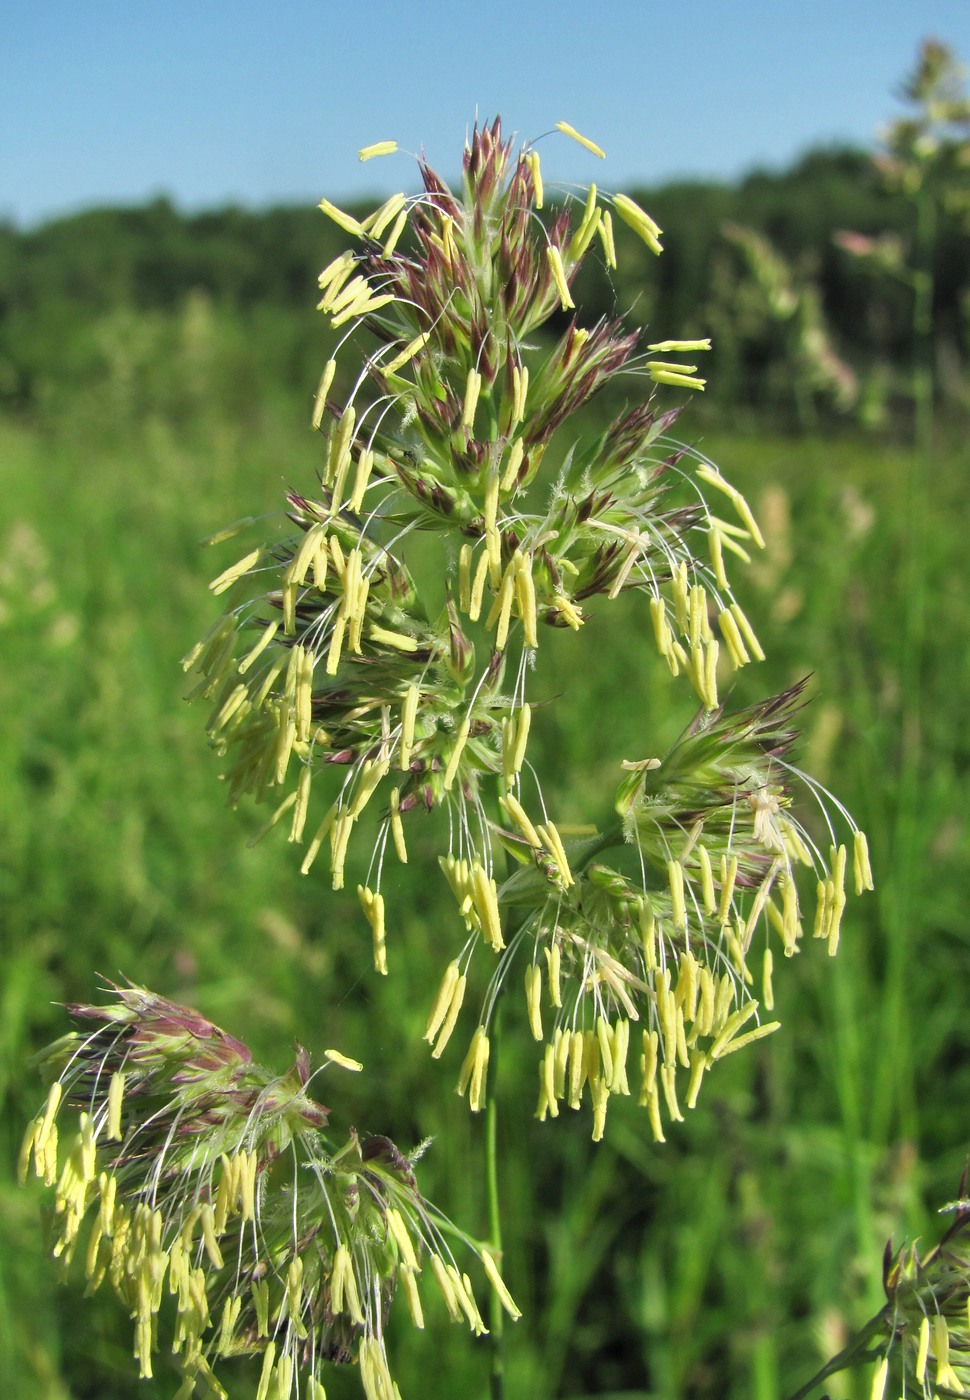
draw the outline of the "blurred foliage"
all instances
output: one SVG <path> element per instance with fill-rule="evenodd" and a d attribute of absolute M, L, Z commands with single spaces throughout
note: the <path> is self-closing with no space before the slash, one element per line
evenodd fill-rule
<path fill-rule="evenodd" d="M 149 352 L 144 340 L 189 303 L 208 306 L 227 340 L 236 337 L 238 361 L 229 368 L 242 402 L 266 358 L 290 370 L 289 383 L 296 384 L 310 344 L 319 335 L 313 317 L 316 272 L 344 247 L 340 231 L 312 209 L 283 207 L 257 212 L 234 208 L 183 216 L 164 198 L 140 208 L 94 210 L 28 230 L 0 225 L 0 406 L 35 415 L 56 411 L 56 397 L 66 386 L 95 388 L 120 354 L 135 364 Z M 909 412 L 905 376 L 912 354 L 912 321 L 906 289 L 868 279 L 833 242 L 833 232 L 850 227 L 864 235 L 911 237 L 911 209 L 903 192 L 889 190 L 867 153 L 838 149 L 811 151 L 788 171 L 752 173 L 737 184 L 685 183 L 632 192 L 664 229 L 665 255 L 658 261 L 628 229 L 618 228 L 619 268 L 615 273 L 593 258 L 576 283 L 576 299 L 590 325 L 601 316 L 628 315 L 636 325 L 700 336 L 719 330 L 708 395 L 720 421 L 742 422 L 751 410 L 770 415 L 779 427 L 806 425 L 785 378 L 785 345 L 765 325 L 737 322 L 732 310 L 749 277 L 743 252 L 725 235 L 725 226 L 741 226 L 768 244 L 783 263 L 795 268 L 835 354 L 861 376 L 902 377 L 898 411 Z M 959 211 L 943 212 L 934 243 L 934 354 L 950 367 L 940 388 L 953 398 L 970 348 L 970 238 Z M 832 396 L 821 395 L 820 408 L 832 416 Z"/>

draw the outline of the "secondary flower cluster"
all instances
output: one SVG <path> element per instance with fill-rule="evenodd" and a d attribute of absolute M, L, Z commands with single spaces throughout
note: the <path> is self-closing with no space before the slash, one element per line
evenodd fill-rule
<path fill-rule="evenodd" d="M 966 1173 L 959 1198 L 951 1207 L 955 1218 L 940 1242 L 921 1259 L 916 1243 L 893 1254 L 887 1244 L 884 1268 L 884 1285 L 888 1301 L 884 1316 L 888 1338 L 876 1370 L 872 1394 L 881 1398 L 891 1370 L 898 1378 L 902 1393 L 931 1400 L 935 1395 L 962 1396 L 970 1393 L 970 1249 L 965 1238 L 970 1224 L 970 1202 L 965 1198 Z"/>
<path fill-rule="evenodd" d="M 72 1014 L 95 1029 L 68 1035 L 47 1052 L 58 1072 L 43 1112 L 29 1126 L 21 1156 L 21 1178 L 33 1167 L 54 1193 L 53 1253 L 68 1265 L 80 1244 L 90 1292 L 107 1278 L 135 1319 L 134 1353 L 143 1376 L 151 1376 L 161 1311 L 169 1298 L 175 1315 L 174 1348 L 186 1377 L 178 1396 L 187 1398 L 200 1380 L 211 1395 L 226 1396 L 212 1369 L 221 1356 L 261 1355 L 260 1398 L 324 1400 L 323 1364 L 357 1361 L 366 1400 L 392 1400 L 399 1395 L 388 1368 L 384 1337 L 388 1307 L 400 1287 L 416 1327 L 424 1326 L 418 1281 L 427 1263 L 451 1317 L 465 1320 L 476 1334 L 485 1331 L 468 1274 L 459 1269 L 441 1231 L 464 1239 L 419 1193 L 411 1160 L 384 1136 L 350 1137 L 337 1147 L 326 1132 L 330 1112 L 307 1094 L 311 1066 L 303 1050 L 287 1073 L 278 1077 L 254 1063 L 247 1047 L 193 1011 L 136 986 L 114 987 L 115 1000 L 107 1006 L 73 1006 Z M 469 1242 L 507 1311 L 519 1316 L 491 1255 Z M 352 1070 L 361 1067 L 332 1050 L 327 1061 Z"/>
<path fill-rule="evenodd" d="M 449 836 L 440 862 L 465 930 L 428 1020 L 427 1036 L 440 1056 L 457 1023 L 475 950 L 490 949 L 495 970 L 459 1081 L 475 1109 L 484 1101 L 491 1008 L 515 958 L 524 955 L 529 1022 L 540 1039 L 543 972 L 556 1025 L 541 1062 L 540 1115 L 590 1096 L 599 1137 L 609 1093 L 625 1092 L 631 1022 L 642 1021 L 640 1093 L 660 1138 L 660 1096 L 677 1119 L 676 1066 L 690 1071 L 687 1102 L 693 1104 L 704 1068 L 768 1029 L 749 990 L 748 952 L 756 931 L 777 928 L 787 954 L 801 934 L 793 865 L 814 866 L 820 894 L 815 930 L 835 951 L 847 850 L 833 832 L 830 849 L 817 850 L 791 816 L 790 695 L 730 716 L 717 695 L 726 674 L 764 654 L 729 585 L 725 562 L 764 544 L 746 500 L 706 458 L 667 437 L 681 409 L 657 404 L 657 387 L 702 390 L 693 360 L 708 341 L 660 341 L 644 347 L 618 321 L 581 326 L 570 289 L 591 250 L 615 267 L 614 215 L 659 254 L 659 227 L 630 197 L 597 190 L 542 217 L 545 198 L 536 148 L 514 151 L 496 124 L 475 131 L 465 150 L 461 188 L 455 193 L 422 161 L 423 193 L 394 196 L 363 221 L 322 203 L 353 244 L 320 274 L 321 309 L 344 335 L 320 382 L 312 423 L 326 435 L 320 490 L 288 495 L 289 530 L 251 550 L 212 581 L 216 594 L 232 590 L 230 608 L 185 660 L 201 674 L 194 693 L 210 702 L 209 735 L 226 761 L 229 798 L 274 799 L 268 827 L 287 819 L 291 842 L 306 842 L 304 872 L 326 850 L 334 888 L 343 887 L 349 850 L 365 829 L 372 863 L 358 890 L 379 972 L 388 971 L 382 872 L 387 849 L 408 860 L 407 829 L 418 811 L 445 811 Z M 552 818 L 527 750 L 536 698 L 532 665 L 548 627 L 574 632 L 580 666 L 591 599 L 611 600 L 626 592 L 642 598 L 644 627 L 674 675 L 687 678 L 703 707 L 693 732 L 665 758 L 632 759 L 616 800 L 620 818 L 601 835 L 576 845 Z M 603 431 L 583 437 L 576 415 L 622 389 L 626 403 Z M 367 333 L 348 381 L 339 369 L 347 342 Z M 864 839 L 855 833 L 856 885 L 870 885 Z M 763 1005 L 771 1009 L 771 949 L 762 957 Z M 559 128 L 601 156 L 599 149 L 562 122 Z M 503 879 L 504 851 L 522 869 Z M 616 870 L 597 858 L 617 846 Z M 361 155 L 392 152 L 385 142 Z"/>

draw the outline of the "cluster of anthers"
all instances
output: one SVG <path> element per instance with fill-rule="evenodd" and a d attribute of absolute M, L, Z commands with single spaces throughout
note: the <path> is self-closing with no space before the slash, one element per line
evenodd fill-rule
<path fill-rule="evenodd" d="M 793 867 L 812 866 L 820 892 L 814 930 L 835 951 L 848 855 L 827 814 L 836 809 L 815 787 L 831 838 L 819 849 L 791 814 L 793 691 L 732 715 L 721 708 L 717 688 L 729 672 L 764 655 L 728 581 L 726 562 L 764 544 L 746 500 L 705 457 L 668 437 L 680 408 L 660 409 L 658 391 L 703 389 L 694 359 L 710 345 L 704 340 L 639 343 L 618 321 L 581 326 L 570 287 L 591 252 L 616 267 L 614 216 L 658 254 L 660 228 L 629 196 L 590 189 L 541 216 L 545 197 L 535 145 L 514 152 L 496 124 L 476 130 L 465 149 L 461 190 L 454 192 L 422 161 L 423 192 L 397 195 L 361 221 L 323 201 L 322 208 L 353 243 L 320 274 L 321 309 L 343 336 L 319 383 L 312 423 L 326 438 L 319 490 L 288 496 L 289 531 L 252 549 L 211 583 L 231 605 L 184 663 L 201 674 L 193 693 L 209 702 L 211 741 L 224 757 L 230 802 L 248 794 L 275 801 L 266 829 L 286 820 L 291 842 L 306 842 L 304 872 L 327 850 L 333 887 L 341 888 L 354 834 L 367 829 L 371 864 L 358 889 L 380 973 L 387 970 L 382 872 L 388 849 L 408 860 L 407 825 L 434 808 L 447 812 L 448 846 L 440 861 L 465 930 L 432 1009 L 426 1036 L 440 1056 L 458 1020 L 474 954 L 484 944 L 495 964 L 458 1086 L 476 1110 L 484 1103 L 491 1013 L 515 958 L 524 965 L 529 1025 L 546 1046 L 540 1067 L 540 1117 L 589 1097 L 599 1138 L 610 1094 L 628 1092 L 627 1057 L 639 1050 L 640 1095 L 660 1140 L 663 1115 L 681 1117 L 676 1078 L 686 1073 L 689 1106 L 709 1065 L 770 1030 L 772 938 L 790 955 L 802 933 Z M 665 756 L 634 759 L 618 777 L 615 821 L 597 836 L 574 840 L 550 815 L 527 750 L 536 699 L 532 666 L 546 628 L 570 629 L 581 646 L 591 599 L 642 598 L 645 628 L 673 674 L 688 679 L 702 706 L 691 732 Z M 625 385 L 627 406 L 596 437 L 582 437 L 576 413 Z M 864 838 L 847 818 L 857 889 L 872 887 Z M 750 951 L 757 932 L 762 950 L 756 999 Z M 600 149 L 562 122 L 558 128 L 600 156 Z M 349 377 L 339 368 L 350 345 L 357 355 Z M 361 156 L 391 154 L 395 143 L 380 143 Z"/>
<path fill-rule="evenodd" d="M 96 1026 L 67 1036 L 47 1053 L 57 1072 L 44 1110 L 29 1126 L 19 1163 L 23 1180 L 31 1168 L 54 1190 L 53 1253 L 68 1265 L 80 1246 L 90 1292 L 107 1278 L 134 1318 L 134 1354 L 143 1376 L 151 1376 L 163 1305 L 173 1299 L 176 1325 L 171 1345 L 185 1376 L 177 1400 L 185 1400 L 201 1382 L 205 1394 L 226 1399 L 214 1369 L 220 1357 L 262 1355 L 258 1400 L 325 1400 L 324 1364 L 357 1361 L 366 1400 L 400 1400 L 388 1367 L 384 1336 L 388 1308 L 400 1287 L 415 1327 L 425 1326 L 419 1284 L 428 1263 L 447 1311 L 478 1334 L 485 1331 L 470 1278 L 457 1264 L 445 1237 L 462 1240 L 478 1257 L 499 1299 L 514 1318 L 519 1315 L 490 1252 L 465 1237 L 420 1195 L 411 1159 L 384 1136 L 350 1137 L 337 1147 L 326 1131 L 330 1111 L 309 1097 L 309 1062 L 302 1050 L 290 1072 L 277 1077 L 253 1062 L 248 1048 L 195 1012 L 135 986 L 125 986 L 108 1007 L 74 1006 L 71 1014 Z M 326 1062 L 352 1070 L 361 1066 L 330 1050 Z"/>

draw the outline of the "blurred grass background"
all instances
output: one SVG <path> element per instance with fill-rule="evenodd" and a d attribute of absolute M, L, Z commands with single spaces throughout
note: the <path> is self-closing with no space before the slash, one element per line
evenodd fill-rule
<path fill-rule="evenodd" d="M 40 1192 L 14 1186 L 12 1163 L 44 1089 L 27 1062 L 65 1027 L 60 1003 L 93 998 L 97 976 L 124 976 L 194 1005 L 282 1070 L 297 1039 L 315 1053 L 332 1044 L 365 1062 L 368 1073 L 326 1082 L 325 1098 L 340 1118 L 410 1146 L 434 1139 L 421 1165 L 422 1188 L 470 1231 L 485 1233 L 482 1126 L 452 1092 L 464 1044 L 433 1064 L 419 1038 L 450 947 L 451 898 L 417 844 L 388 887 L 390 977 L 370 973 L 369 933 L 349 890 L 335 894 L 321 869 L 305 879 L 283 838 L 246 845 L 263 818 L 253 809 L 227 810 L 178 661 L 218 609 L 206 581 L 223 565 L 197 542 L 220 524 L 280 507 L 284 486 L 312 490 L 321 444 L 306 426 L 316 378 L 330 348 L 312 312 L 253 294 L 245 306 L 217 293 L 196 266 L 156 304 L 121 281 L 111 293 L 70 266 L 86 239 L 108 267 L 105 222 L 37 237 L 7 278 L 0 386 L 0 1390 L 12 1400 L 168 1397 L 177 1386 L 175 1371 L 138 1383 L 130 1354 L 130 1325 L 106 1293 L 83 1301 L 41 1249 Z M 812 434 L 794 432 L 783 398 L 759 404 L 754 393 L 694 409 L 679 423 L 755 505 L 768 548 L 739 581 L 739 595 L 769 655 L 737 678 L 738 704 L 762 697 L 811 672 L 803 766 L 834 790 L 869 834 L 877 894 L 851 903 L 837 960 L 812 944 L 777 971 L 775 997 L 784 1032 L 728 1059 L 687 1120 L 657 1148 L 641 1111 L 613 1099 L 604 1143 L 589 1142 L 589 1121 L 534 1121 L 536 1047 L 509 1025 L 500 1082 L 506 1276 L 526 1316 L 508 1334 L 509 1397 L 613 1400 L 773 1400 L 795 1389 L 880 1305 L 882 1250 L 888 1235 L 934 1239 L 934 1207 L 953 1197 L 969 1144 L 970 849 L 965 782 L 970 753 L 970 596 L 966 584 L 969 453 L 959 395 L 928 459 L 908 447 L 906 409 L 891 406 L 877 434 L 822 414 Z M 569 685 L 569 724 L 535 735 L 553 802 L 607 805 L 624 754 L 661 751 L 691 715 L 647 638 L 646 620 L 621 605 L 603 610 L 583 635 L 582 667 L 560 646 L 552 679 Z M 482 1346 L 429 1305 L 429 1332 L 394 1328 L 392 1350 L 403 1395 L 482 1397 L 488 1363 Z M 332 256 L 322 218 L 318 244 L 266 234 L 267 256 L 294 269 L 300 308 L 310 307 L 316 269 Z M 663 334 L 695 334 L 696 326 L 652 320 L 676 289 L 644 284 L 651 321 Z M 257 1369 L 240 1364 L 232 1395 L 255 1393 Z M 868 1381 L 834 1380 L 835 1400 L 868 1394 Z M 328 1394 L 357 1395 L 353 1374 L 328 1380 Z"/>

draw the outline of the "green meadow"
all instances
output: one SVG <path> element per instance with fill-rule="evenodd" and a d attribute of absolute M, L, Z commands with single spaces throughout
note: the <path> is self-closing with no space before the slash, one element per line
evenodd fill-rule
<path fill-rule="evenodd" d="M 407 1149 L 431 1139 L 420 1166 L 423 1190 L 474 1234 L 487 1231 L 481 1122 L 453 1092 L 465 1045 L 459 1036 L 436 1063 L 421 1038 L 450 944 L 451 898 L 421 833 L 387 883 L 389 977 L 371 972 L 370 936 L 353 893 L 362 868 L 335 894 L 322 867 L 304 877 L 281 828 L 250 845 L 266 815 L 248 804 L 230 811 L 180 660 L 219 612 L 206 584 L 236 556 L 199 541 L 237 516 L 278 512 L 286 486 L 312 492 L 324 448 L 308 425 L 313 389 L 330 342 L 309 316 L 295 332 L 278 307 L 226 311 L 209 295 L 190 293 L 168 312 L 128 303 L 87 316 L 75 307 L 62 343 L 52 314 L 29 356 L 30 402 L 11 389 L 0 423 L 0 916 L 3 940 L 0 986 L 0 1390 L 12 1400 L 156 1400 L 179 1388 L 175 1363 L 140 1382 L 130 1353 L 130 1325 L 105 1288 L 92 1298 L 44 1252 L 41 1188 L 16 1186 L 14 1166 L 24 1128 L 47 1092 L 30 1056 L 67 1028 L 62 1004 L 97 999 L 97 979 L 131 979 L 198 1008 L 282 1071 L 300 1042 L 316 1059 L 331 1045 L 364 1062 L 366 1075 L 324 1079 L 320 1097 L 363 1131 L 386 1133 Z M 803 717 L 803 765 L 837 794 L 868 834 L 877 891 L 849 904 L 837 958 L 809 938 L 774 976 L 780 1033 L 726 1062 L 664 1145 L 654 1145 L 642 1109 L 614 1099 L 603 1143 L 591 1143 L 587 1115 L 535 1121 L 537 1047 L 510 1017 L 499 1081 L 505 1275 L 525 1317 L 507 1330 L 508 1396 L 533 1400 L 776 1400 L 796 1390 L 880 1305 L 885 1241 L 936 1240 L 970 1148 L 970 903 L 967 771 L 970 766 L 969 446 L 957 414 L 939 426 L 931 455 L 914 453 L 904 419 L 871 433 L 824 416 L 813 433 L 794 432 L 782 414 L 692 405 L 676 427 L 744 490 L 762 524 L 767 548 L 734 579 L 768 659 L 739 673 L 730 699 L 743 705 L 811 676 Z M 557 804 L 608 807 L 624 756 L 662 751 L 692 718 L 633 609 L 600 603 L 593 646 L 578 669 L 565 638 L 550 650 L 548 692 L 569 691 L 568 721 L 537 718 L 535 740 Z M 487 1349 L 429 1305 L 426 1333 L 392 1323 L 390 1346 L 404 1397 L 485 1396 Z M 234 1398 L 255 1395 L 259 1367 L 239 1361 L 226 1368 Z M 830 1382 L 833 1400 L 869 1395 L 866 1375 Z M 331 1398 L 359 1394 L 358 1377 L 333 1373 Z"/>

